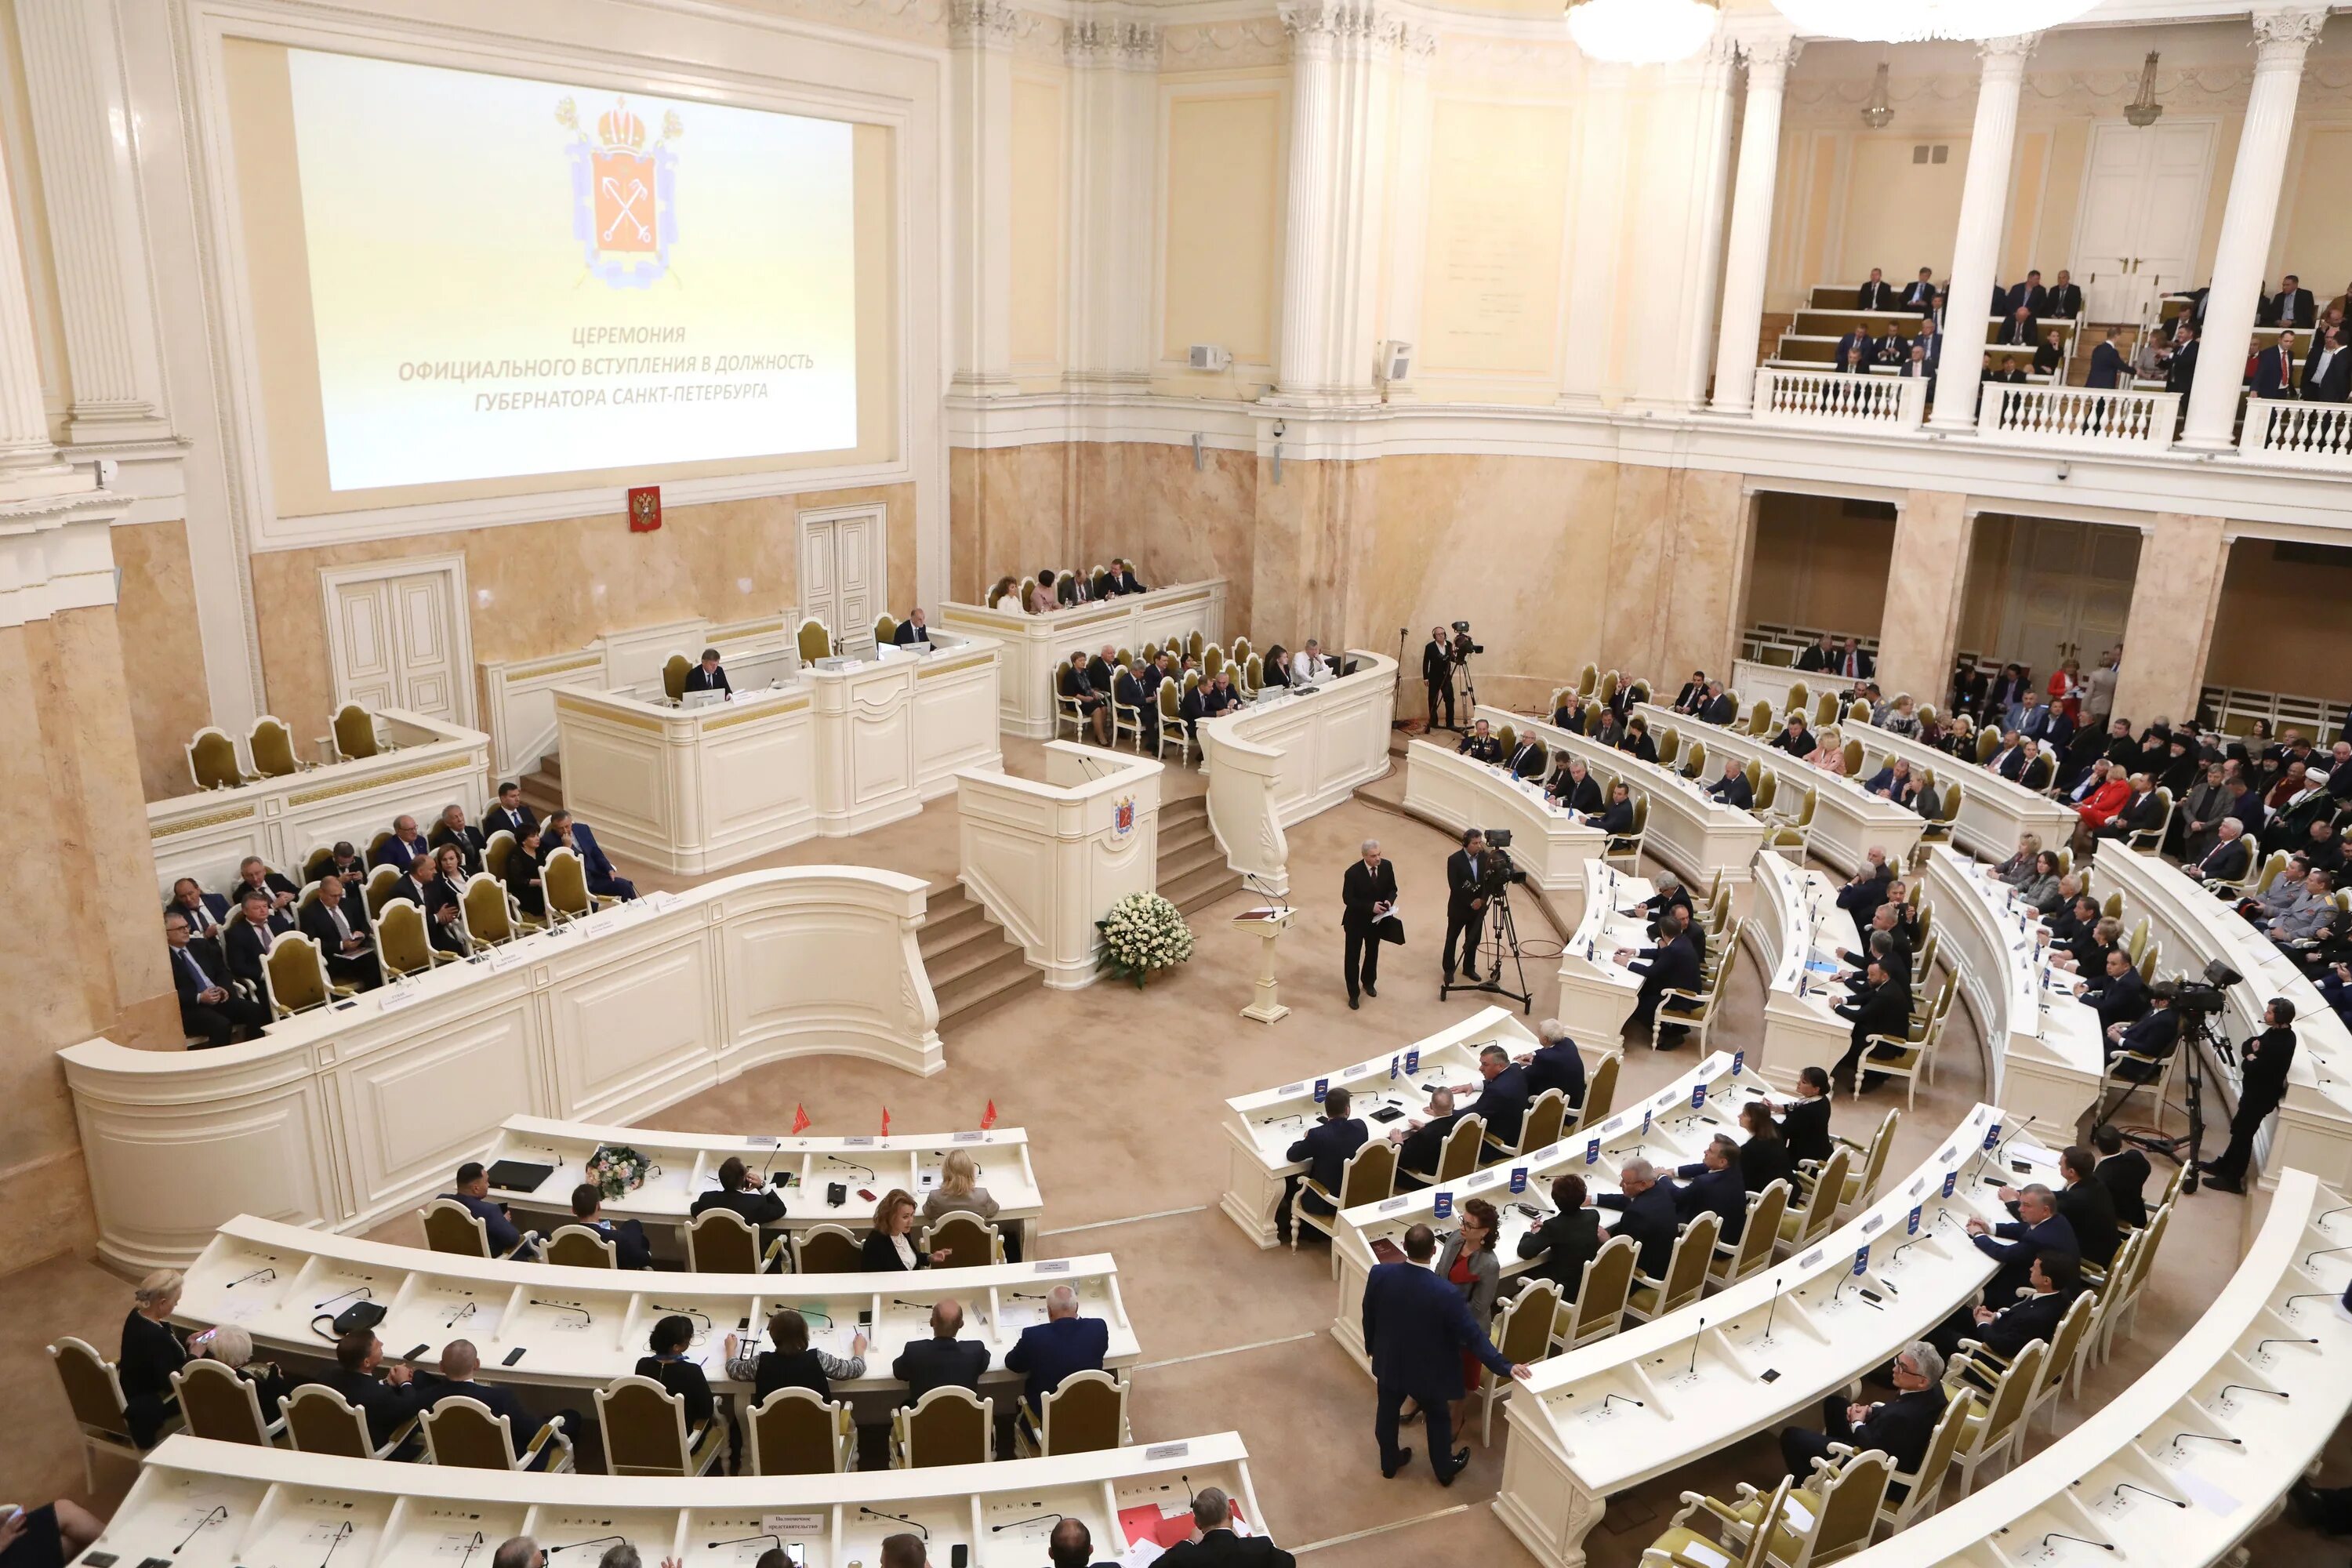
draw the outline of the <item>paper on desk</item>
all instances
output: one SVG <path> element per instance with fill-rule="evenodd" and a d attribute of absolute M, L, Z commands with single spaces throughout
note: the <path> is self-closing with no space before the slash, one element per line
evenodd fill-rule
<path fill-rule="evenodd" d="M 1700 1542 L 1693 1541 L 1683 1543 L 1675 1554 L 1682 1560 L 1697 1564 L 1702 1568 L 1729 1568 L 1732 1559 L 1723 1552 Z"/>
<path fill-rule="evenodd" d="M 1801 1535 L 1811 1529 L 1814 1521 L 1810 1510 L 1792 1493 L 1784 1500 L 1782 1512 L 1786 1527 L 1791 1531 Z"/>
<path fill-rule="evenodd" d="M 1155 1540 L 1147 1538 L 1131 1543 L 1118 1561 L 1121 1568 L 1142 1568 L 1157 1560 L 1167 1550 Z"/>
<path fill-rule="evenodd" d="M 2200 1507 L 2216 1514 L 2226 1516 L 2235 1512 L 2242 1504 L 2234 1496 L 2190 1470 L 2176 1471 L 2176 1478 L 2183 1492 Z"/>

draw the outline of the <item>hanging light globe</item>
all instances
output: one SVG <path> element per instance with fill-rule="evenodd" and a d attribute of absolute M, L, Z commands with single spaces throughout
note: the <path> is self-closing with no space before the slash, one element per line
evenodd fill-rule
<path fill-rule="evenodd" d="M 1929 40 L 1976 40 L 2037 32 L 2076 20 L 2095 7 L 2098 0 L 1773 0 L 1773 4 L 1805 35 L 1872 42 L 1913 42 Z"/>
<path fill-rule="evenodd" d="M 1570 35 L 1582 53 L 1599 60 L 1638 65 L 1671 63 L 1695 55 L 1714 35 L 1719 17 L 1719 0 L 1570 0 L 1567 15 Z"/>

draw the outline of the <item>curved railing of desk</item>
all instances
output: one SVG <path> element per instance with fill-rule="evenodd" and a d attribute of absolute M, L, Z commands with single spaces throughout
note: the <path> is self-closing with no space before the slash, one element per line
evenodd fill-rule
<path fill-rule="evenodd" d="M 1652 703 L 1636 709 L 1647 718 L 1652 734 L 1663 736 L 1670 727 L 1682 733 L 1685 744 L 1705 744 L 1709 757 L 1699 784 L 1712 785 L 1721 774 L 1721 759 L 1728 754 L 1778 774 L 1782 805 L 1793 809 L 1790 793 L 1813 789 L 1816 807 L 1809 847 L 1813 856 L 1851 875 L 1863 862 L 1871 847 L 1881 849 L 1889 864 L 1901 865 L 1917 842 L 1926 821 L 1912 810 L 1865 791 L 1862 780 L 1829 773 L 1769 744 L 1770 737 L 1751 736 L 1739 730 L 1712 725 Z"/>
<path fill-rule="evenodd" d="M 529 937 L 489 956 L 278 1023 L 257 1040 L 195 1053 L 131 1049 L 102 1037 L 59 1051 L 87 1160 L 100 1257 L 130 1271 L 185 1265 L 227 1216 L 244 1212 L 333 1228 L 362 1229 L 446 1187 L 456 1164 L 490 1143 L 506 1117 L 519 1113 L 625 1121 L 778 1058 L 833 1053 L 866 1057 L 927 1076 L 944 1067 L 935 1001 L 916 941 L 927 898 L 921 879 L 866 868 L 812 866 L 747 873 L 607 910 L 563 931 Z"/>
<path fill-rule="evenodd" d="M 1751 814 L 1708 798 L 1697 784 L 1666 766 L 1643 761 L 1631 752 L 1615 750 L 1592 738 L 1487 706 L 1478 712 L 1498 725 L 1507 721 L 1539 738 L 1555 754 L 1563 748 L 1585 761 L 1589 770 L 1612 774 L 1649 796 L 1649 815 L 1644 851 L 1699 889 L 1718 877 L 1735 883 L 1748 879 L 1755 853 L 1766 839 L 1765 825 Z M 1693 722 L 1703 737 L 1706 727 Z"/>
<path fill-rule="evenodd" d="M 1229 866 L 1276 894 L 1288 891 L 1286 826 L 1344 801 L 1354 789 L 1387 773 L 1397 669 L 1395 659 L 1370 650 L 1349 649 L 1346 657 L 1357 665 L 1356 673 L 1320 684 L 1309 691 L 1263 700 L 1198 725 L 1204 764 L 1209 773 L 1208 805 L 1211 825 Z"/>

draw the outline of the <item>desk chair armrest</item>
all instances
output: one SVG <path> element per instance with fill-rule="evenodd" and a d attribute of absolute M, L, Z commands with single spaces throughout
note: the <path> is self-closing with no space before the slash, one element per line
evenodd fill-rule
<path fill-rule="evenodd" d="M 1662 1295 L 1665 1289 L 1665 1281 L 1647 1276 L 1637 1268 L 1633 1275 L 1633 1285 L 1635 1289 L 1646 1289 L 1659 1291 Z"/>
<path fill-rule="evenodd" d="M 1865 1042 L 1873 1045 L 1883 1044 L 1907 1048 L 1915 1044 L 1906 1034 L 1899 1035 L 1874 1033 L 1865 1037 Z"/>
<path fill-rule="evenodd" d="M 1747 1529 L 1747 1522 L 1739 1518 L 1733 1508 L 1709 1496 L 1693 1493 L 1685 1493 L 1685 1503 L 1691 1506 L 1691 1512 L 1708 1514 L 1723 1524 L 1737 1529 Z M 1753 1489 L 1744 1482 L 1739 1484 L 1741 1491 L 1752 1494 Z M 1748 1500 L 1744 1496 L 1740 1500 Z"/>
<path fill-rule="evenodd" d="M 1856 1153 L 1866 1155 L 1872 1140 L 1857 1140 L 1838 1134 L 1832 1133 L 1830 1138 L 1832 1143 L 1853 1151 Z M 1823 1162 L 1816 1161 L 1800 1162 L 1802 1168 L 1817 1170 Z"/>
<path fill-rule="evenodd" d="M 378 1447 L 376 1453 L 379 1458 L 387 1457 L 396 1452 L 418 1434 L 420 1427 L 420 1417 L 412 1416 L 394 1431 L 385 1443 Z"/>
<path fill-rule="evenodd" d="M 1520 1152 L 1517 1141 L 1507 1142 L 1500 1139 L 1491 1132 L 1485 1132 L 1482 1137 L 1482 1146 L 1509 1155 L 1515 1155 Z"/>
<path fill-rule="evenodd" d="M 522 1467 L 528 1469 L 539 1454 L 553 1441 L 563 1441 L 561 1418 L 553 1417 L 545 1422 L 534 1435 L 520 1458 Z"/>
<path fill-rule="evenodd" d="M 1828 1453 L 1831 1458 L 1840 1459 L 1851 1458 L 1859 1452 L 1852 1444 L 1832 1441 L 1828 1446 Z M 1817 1458 L 1812 1462 L 1816 1468 L 1828 1468 L 1825 1460 Z"/>
<path fill-rule="evenodd" d="M 1741 1248 L 1740 1243 L 1719 1240 L 1714 1246 L 1713 1256 L 1718 1258 L 1737 1258 L 1739 1255 Z"/>
<path fill-rule="evenodd" d="M 788 1255 L 788 1237 L 781 1233 L 772 1238 L 761 1256 L 761 1272 L 784 1272 L 780 1266 Z"/>
<path fill-rule="evenodd" d="M 1337 1205 L 1337 1196 L 1321 1184 L 1311 1176 L 1301 1176 L 1301 1188 L 1304 1193 L 1310 1194 Z"/>

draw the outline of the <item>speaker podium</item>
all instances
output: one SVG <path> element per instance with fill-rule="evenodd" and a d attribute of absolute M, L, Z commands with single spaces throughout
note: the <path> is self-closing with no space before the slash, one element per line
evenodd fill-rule
<path fill-rule="evenodd" d="M 1261 960 L 1253 1005 L 1241 1010 L 1242 1016 L 1270 1025 L 1285 1017 L 1290 1010 L 1279 1002 L 1276 958 L 1278 938 L 1293 922 L 1297 910 L 1289 908 L 1261 907 L 1244 911 L 1231 921 L 1234 931 L 1257 934 L 1261 940 Z"/>

